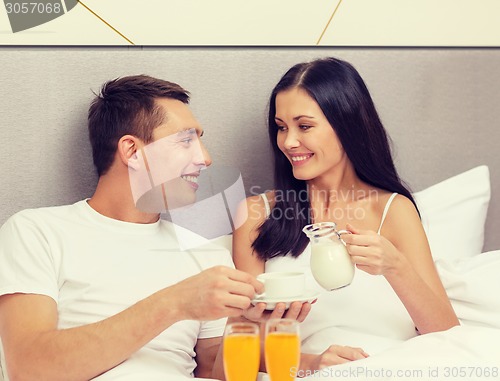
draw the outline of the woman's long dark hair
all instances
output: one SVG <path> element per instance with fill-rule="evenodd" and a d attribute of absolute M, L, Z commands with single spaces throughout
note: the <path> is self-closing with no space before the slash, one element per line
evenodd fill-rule
<path fill-rule="evenodd" d="M 354 168 L 357 175 L 361 180 L 375 187 L 391 192 L 396 192 L 409 198 L 418 210 L 409 188 L 403 183 L 398 174 L 393 161 L 389 138 L 381 122 L 367 87 L 359 74 L 351 64 L 335 58 L 325 58 L 310 62 L 297 64 L 287 71 L 272 91 L 269 104 L 268 131 L 273 151 L 274 161 L 274 177 L 276 196 L 276 202 L 269 217 L 259 228 L 259 234 L 252 246 L 262 260 L 266 260 L 275 257 L 290 254 L 295 258 L 302 253 L 309 241 L 302 229 L 306 224 L 311 223 L 309 197 L 299 197 L 308 192 L 305 180 L 297 180 L 293 175 L 291 164 L 278 147 L 277 142 L 278 127 L 275 121 L 276 108 L 275 101 L 278 93 L 297 87 L 306 91 L 317 103 L 333 128 Z M 295 197 L 290 197 L 290 190 L 295 190 Z"/>

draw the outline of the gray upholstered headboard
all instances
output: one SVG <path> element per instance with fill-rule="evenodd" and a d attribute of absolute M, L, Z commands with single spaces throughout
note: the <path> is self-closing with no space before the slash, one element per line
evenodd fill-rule
<path fill-rule="evenodd" d="M 0 224 L 13 213 L 24 208 L 68 203 L 90 196 L 96 181 L 86 131 L 86 114 L 89 102 L 104 81 L 118 76 L 145 73 L 179 83 L 192 92 L 192 105 L 194 112 L 206 130 L 205 140 L 215 162 L 238 167 L 242 172 L 247 191 L 254 185 L 266 189 L 271 187 L 272 176 L 270 156 L 265 126 L 267 101 L 270 90 L 288 67 L 295 63 L 319 57 L 334 56 L 350 61 L 360 72 L 369 87 L 384 123 L 394 142 L 397 164 L 401 174 L 416 191 L 480 164 L 489 165 L 491 174 L 492 194 L 488 218 L 485 250 L 500 248 L 500 235 L 496 234 L 500 221 L 500 164 L 497 156 L 500 134 L 498 115 L 500 100 L 500 49 L 448 49 L 274 48 L 142 48 L 0 47 L 0 139 L 2 146 L 0 153 Z"/>

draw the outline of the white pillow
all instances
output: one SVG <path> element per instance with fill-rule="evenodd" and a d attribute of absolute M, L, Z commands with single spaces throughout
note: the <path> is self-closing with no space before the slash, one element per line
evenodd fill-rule
<path fill-rule="evenodd" d="M 500 299 L 497 294 L 500 289 L 500 250 L 496 250 L 471 257 L 452 261 L 444 260 L 440 260 L 436 261 L 436 266 L 444 286 L 459 320 L 465 325 L 482 326 L 500 329 Z"/>
<path fill-rule="evenodd" d="M 419 192 L 413 193 L 421 214 L 422 222 L 428 238 L 432 254 L 434 259 L 454 259 L 476 255 L 482 252 L 484 241 L 484 228 L 490 197 L 490 191 L 489 168 L 484 165 L 472 169 L 450 178 Z"/>

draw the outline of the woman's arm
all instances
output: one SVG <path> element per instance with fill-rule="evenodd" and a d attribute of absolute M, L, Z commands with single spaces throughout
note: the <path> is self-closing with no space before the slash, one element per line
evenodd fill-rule
<path fill-rule="evenodd" d="M 419 217 L 413 203 L 404 196 L 398 195 L 391 206 L 380 235 L 372 231 L 360 230 L 351 225 L 346 226 L 355 234 L 342 236 L 352 257 L 358 268 L 374 275 L 384 275 L 404 305 L 420 333 L 425 333 L 449 329 L 459 323 L 434 265 L 428 242 Z"/>
<path fill-rule="evenodd" d="M 244 222 L 233 234 L 233 258 L 236 268 L 250 273 L 255 276 L 265 271 L 265 262 L 252 250 L 252 244 L 258 235 L 258 229 L 267 217 L 264 202 L 260 196 L 255 196 L 247 199 L 239 208 L 237 221 Z M 363 358 L 368 356 L 362 349 L 333 345 L 320 355 L 310 354 L 301 354 L 301 363 L 297 372 L 299 376 L 307 371 L 315 371 L 327 366 L 334 365 Z M 253 316 L 247 318 L 251 320 L 261 322 L 261 341 L 264 342 L 264 333 L 265 321 L 270 318 L 278 318 L 282 317 L 295 319 L 301 322 L 305 319 L 311 308 L 309 303 L 294 302 L 286 312 L 284 303 L 278 303 L 275 309 L 271 312 L 264 312 L 264 303 L 259 303 L 253 312 Z M 261 349 L 261 363 L 260 370 L 265 372 L 264 349 L 262 344 Z M 239 318 L 230 318 L 228 322 L 241 321 L 247 321 L 243 316 Z M 269 191 L 267 195 L 272 207 L 273 203 L 273 193 Z"/>
<path fill-rule="evenodd" d="M 265 261 L 261 259 L 253 249 L 252 244 L 258 235 L 258 229 L 267 217 L 264 202 L 260 196 L 254 196 L 249 198 L 239 206 L 236 221 L 241 224 L 233 234 L 232 252 L 234 264 L 236 268 L 256 276 L 265 271 Z M 264 322 L 271 318 L 279 318 L 283 317 L 297 320 L 301 322 L 305 319 L 311 308 L 310 303 L 293 302 L 290 306 L 288 310 L 285 310 L 285 303 L 278 303 L 272 312 L 265 312 L 265 303 L 258 303 L 255 308 L 251 308 L 245 312 L 244 318 L 253 321 Z M 273 192 L 267 192 L 267 196 L 272 208 L 274 203 Z"/>
<path fill-rule="evenodd" d="M 236 268 L 249 273 L 255 276 L 264 272 L 265 262 L 259 258 L 257 254 L 252 248 L 252 244 L 259 234 L 258 229 L 267 219 L 265 205 L 261 196 L 253 196 L 248 198 L 243 202 L 239 206 L 236 219 L 238 225 L 241 224 L 233 233 L 232 251 L 233 259 Z"/>
<path fill-rule="evenodd" d="M 233 260 L 236 268 L 256 276 L 265 272 L 265 261 L 261 259 L 253 249 L 252 244 L 257 237 L 259 233 L 258 229 L 267 218 L 266 209 L 261 196 L 254 196 L 246 199 L 239 207 L 236 221 L 243 222 L 233 233 Z M 308 303 L 293 302 L 288 310 L 285 310 L 285 303 L 277 303 L 275 309 L 271 312 L 264 311 L 265 303 L 258 303 L 256 307 L 247 311 L 243 318 L 253 321 L 264 322 L 270 319 L 279 318 L 283 317 L 300 321 L 304 321 L 312 306 Z M 267 196 L 272 208 L 273 202 L 273 192 L 268 192 Z M 263 330 L 264 325 L 260 326 Z"/>

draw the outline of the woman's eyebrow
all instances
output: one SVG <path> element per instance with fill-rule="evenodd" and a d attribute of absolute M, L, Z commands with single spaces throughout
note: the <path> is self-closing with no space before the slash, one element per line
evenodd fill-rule
<path fill-rule="evenodd" d="M 314 116 L 304 115 L 298 115 L 293 118 L 294 121 L 296 121 L 302 118 L 315 119 L 315 117 Z M 275 117 L 275 120 L 278 120 L 282 122 L 284 121 L 280 118 L 278 117 Z"/>
<path fill-rule="evenodd" d="M 295 117 L 294 116 L 293 120 L 296 121 L 302 118 L 305 118 L 314 119 L 314 116 L 304 115 L 300 115 Z"/>

